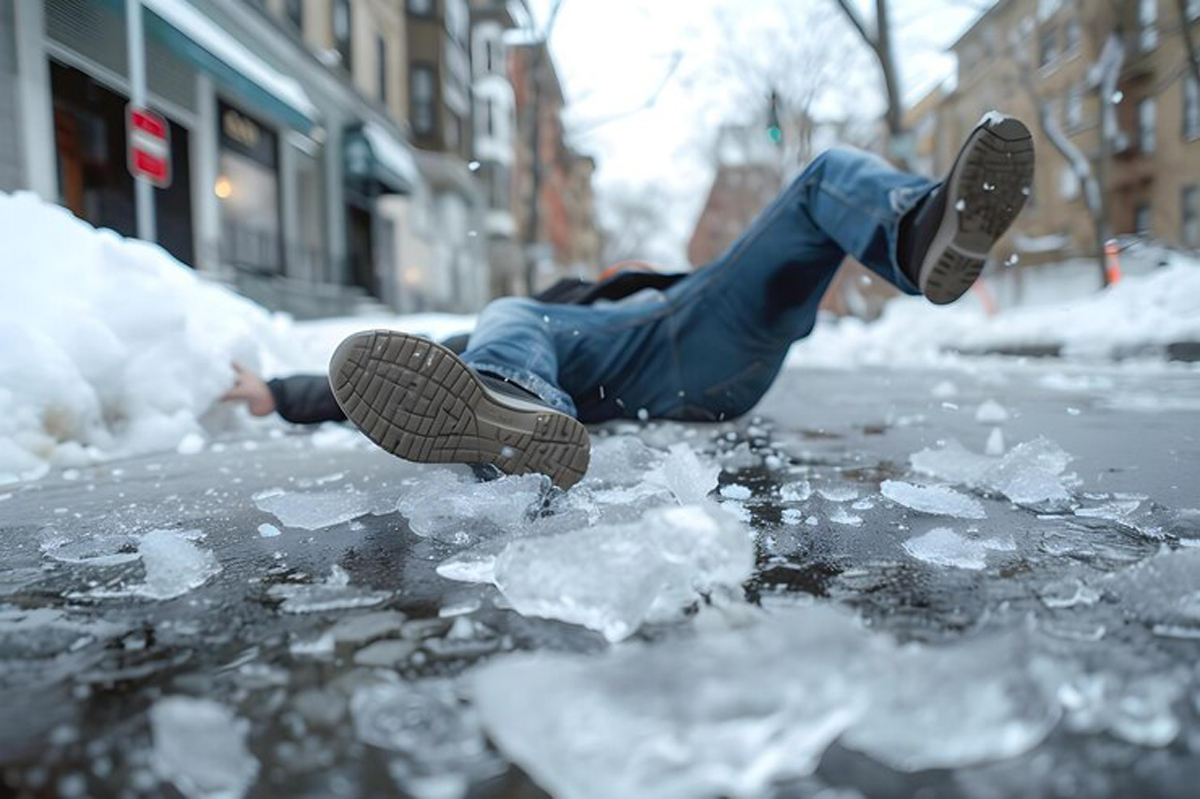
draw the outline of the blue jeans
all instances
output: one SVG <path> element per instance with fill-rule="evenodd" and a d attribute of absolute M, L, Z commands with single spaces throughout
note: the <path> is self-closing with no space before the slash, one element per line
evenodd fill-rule
<path fill-rule="evenodd" d="M 723 255 L 664 290 L 614 304 L 579 306 L 541 303 L 527 298 L 501 298 L 483 310 L 462 359 L 472 368 L 500 375 L 536 394 L 548 404 L 588 423 L 622 417 L 714 421 L 737 417 L 755 406 L 778 374 L 790 345 L 813 330 L 820 300 L 846 254 L 909 294 L 919 293 L 899 267 L 896 256 L 899 220 L 935 185 L 926 179 L 898 171 L 872 154 L 838 148 L 818 156 Z"/>

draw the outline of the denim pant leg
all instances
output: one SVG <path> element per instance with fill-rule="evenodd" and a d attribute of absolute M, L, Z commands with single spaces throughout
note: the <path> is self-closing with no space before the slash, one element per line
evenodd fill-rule
<path fill-rule="evenodd" d="M 669 292 L 681 306 L 673 321 L 673 342 L 687 379 L 686 391 L 712 413 L 727 418 L 750 409 L 773 382 L 792 342 L 809 334 L 815 324 L 820 301 L 845 256 L 850 255 L 906 293 L 919 293 L 898 265 L 896 253 L 900 219 L 935 185 L 925 178 L 898 171 L 879 158 L 857 150 L 835 149 L 821 155 L 768 207 L 729 251 Z"/>
<path fill-rule="evenodd" d="M 502 377 L 535 394 L 550 406 L 572 416 L 576 415 L 576 407 L 569 394 L 559 386 L 559 356 L 550 306 L 527 298 L 506 297 L 493 301 L 481 312 L 462 358 L 466 364 L 477 371 L 487 372 Z"/>

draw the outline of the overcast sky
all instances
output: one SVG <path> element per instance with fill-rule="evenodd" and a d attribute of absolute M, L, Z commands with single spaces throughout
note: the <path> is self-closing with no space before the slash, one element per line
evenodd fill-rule
<path fill-rule="evenodd" d="M 707 154 L 717 125 L 755 117 L 765 102 L 738 81 L 738 58 L 767 58 L 787 47 L 791 37 L 814 36 L 827 48 L 834 43 L 828 60 L 836 60 L 835 76 L 816 104 L 819 114 L 829 117 L 871 117 L 880 111 L 877 73 L 868 55 L 840 19 L 833 0 L 565 0 L 551 35 L 551 48 L 570 107 L 566 117 L 569 139 L 576 148 L 597 158 L 596 186 L 601 204 L 616 194 L 655 189 L 672 209 L 668 227 L 646 256 L 683 267 L 683 249 L 712 178 Z M 955 61 L 945 50 L 986 5 L 975 0 L 892 0 L 892 12 L 904 91 L 912 101 L 952 74 Z M 552 0 L 528 0 L 536 18 L 544 24 Z"/>

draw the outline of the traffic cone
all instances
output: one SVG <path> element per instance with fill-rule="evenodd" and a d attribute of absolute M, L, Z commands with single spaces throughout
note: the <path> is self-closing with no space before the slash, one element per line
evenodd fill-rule
<path fill-rule="evenodd" d="M 1108 285 L 1116 284 L 1121 278 L 1119 251 L 1115 240 L 1108 240 L 1104 246 L 1105 264 Z"/>

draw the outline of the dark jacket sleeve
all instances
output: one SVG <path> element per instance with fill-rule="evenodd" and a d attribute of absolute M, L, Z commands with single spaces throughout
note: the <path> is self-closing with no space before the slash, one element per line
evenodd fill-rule
<path fill-rule="evenodd" d="M 336 401 L 326 375 L 295 375 L 271 380 L 267 384 L 275 400 L 276 412 L 287 421 L 299 424 L 312 424 L 329 421 L 342 421 L 346 418 Z"/>

